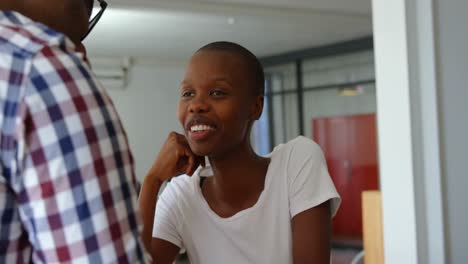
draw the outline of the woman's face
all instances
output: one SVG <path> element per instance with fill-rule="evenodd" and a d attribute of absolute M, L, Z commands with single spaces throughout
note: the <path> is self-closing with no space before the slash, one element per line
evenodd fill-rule
<path fill-rule="evenodd" d="M 261 113 L 261 106 L 249 85 L 251 79 L 247 72 L 245 62 L 235 54 L 223 51 L 198 51 L 190 60 L 181 86 L 178 110 L 178 117 L 193 153 L 202 156 L 216 156 L 225 154 L 241 144 L 246 142 L 251 124 Z"/>

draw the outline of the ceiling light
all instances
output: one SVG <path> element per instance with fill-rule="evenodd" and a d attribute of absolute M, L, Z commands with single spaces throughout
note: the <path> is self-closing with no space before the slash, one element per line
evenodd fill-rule
<path fill-rule="evenodd" d="M 343 96 L 356 96 L 362 94 L 364 91 L 364 87 L 360 85 L 358 85 L 354 86 L 342 87 L 338 89 L 338 95 Z"/>
<path fill-rule="evenodd" d="M 227 23 L 230 25 L 234 25 L 236 23 L 236 19 L 234 17 L 230 17 L 227 19 Z"/>

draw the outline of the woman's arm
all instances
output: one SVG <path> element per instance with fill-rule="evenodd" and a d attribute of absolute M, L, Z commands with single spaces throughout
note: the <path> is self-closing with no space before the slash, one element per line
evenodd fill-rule
<path fill-rule="evenodd" d="M 162 185 L 162 182 L 153 175 L 148 174 L 145 178 L 142 188 L 139 201 L 143 223 L 142 239 L 145 246 L 152 257 L 153 263 L 164 264 L 169 264 L 174 262 L 180 250 L 180 248 L 170 242 L 160 239 L 152 237 L 152 231 L 157 200 L 157 195 L 159 192 Z"/>
<path fill-rule="evenodd" d="M 142 240 L 146 248 L 151 254 L 155 263 L 172 263 L 179 252 L 179 248 L 170 242 L 152 237 L 153 224 L 155 215 L 155 210 L 157 201 L 157 197 L 163 182 L 170 179 L 175 176 L 184 173 L 191 176 L 200 164 L 204 165 L 204 158 L 194 155 L 190 149 L 188 144 L 184 136 L 173 132 L 169 135 L 152 167 L 144 179 L 139 198 L 139 206 L 143 222 L 143 231 L 141 235 Z"/>
<path fill-rule="evenodd" d="M 139 198 L 139 204 L 141 215 L 143 222 L 142 240 L 145 246 L 148 251 L 151 249 L 152 233 L 155 209 L 156 208 L 157 196 L 160 190 L 162 183 L 159 179 L 156 179 L 149 174 L 144 180 L 141 190 Z"/>
<path fill-rule="evenodd" d="M 292 222 L 293 248 L 293 256 L 294 264 L 308 264 L 312 263 L 317 264 L 330 264 L 331 222 L 330 200 L 315 207 L 300 213 L 293 217 Z"/>

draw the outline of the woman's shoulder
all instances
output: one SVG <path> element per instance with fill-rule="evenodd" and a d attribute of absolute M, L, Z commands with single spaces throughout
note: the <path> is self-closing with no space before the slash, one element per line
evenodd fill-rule
<path fill-rule="evenodd" d="M 272 154 L 285 154 L 289 157 L 293 156 L 294 158 L 317 156 L 322 156 L 322 151 L 319 145 L 311 139 L 303 136 L 299 136 L 291 140 L 286 143 L 278 145 L 273 151 Z"/>
<path fill-rule="evenodd" d="M 172 200 L 176 200 L 178 203 L 182 201 L 192 199 L 195 194 L 195 180 L 196 182 L 195 176 L 189 176 L 184 174 L 173 178 L 166 184 L 161 194 L 161 197 L 168 198 Z"/>
<path fill-rule="evenodd" d="M 311 139 L 301 136 L 297 137 L 284 144 L 278 145 L 271 154 L 271 165 L 277 167 L 279 171 L 283 171 L 288 177 L 286 178 L 294 178 L 301 172 L 304 167 L 309 166 L 320 166 L 326 163 L 320 146 Z"/>

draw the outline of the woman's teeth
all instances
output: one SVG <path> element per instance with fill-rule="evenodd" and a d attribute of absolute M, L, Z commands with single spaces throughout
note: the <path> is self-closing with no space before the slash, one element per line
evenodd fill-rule
<path fill-rule="evenodd" d="M 190 128 L 190 131 L 195 132 L 210 130 L 214 130 L 214 128 L 207 125 L 195 125 Z"/>

